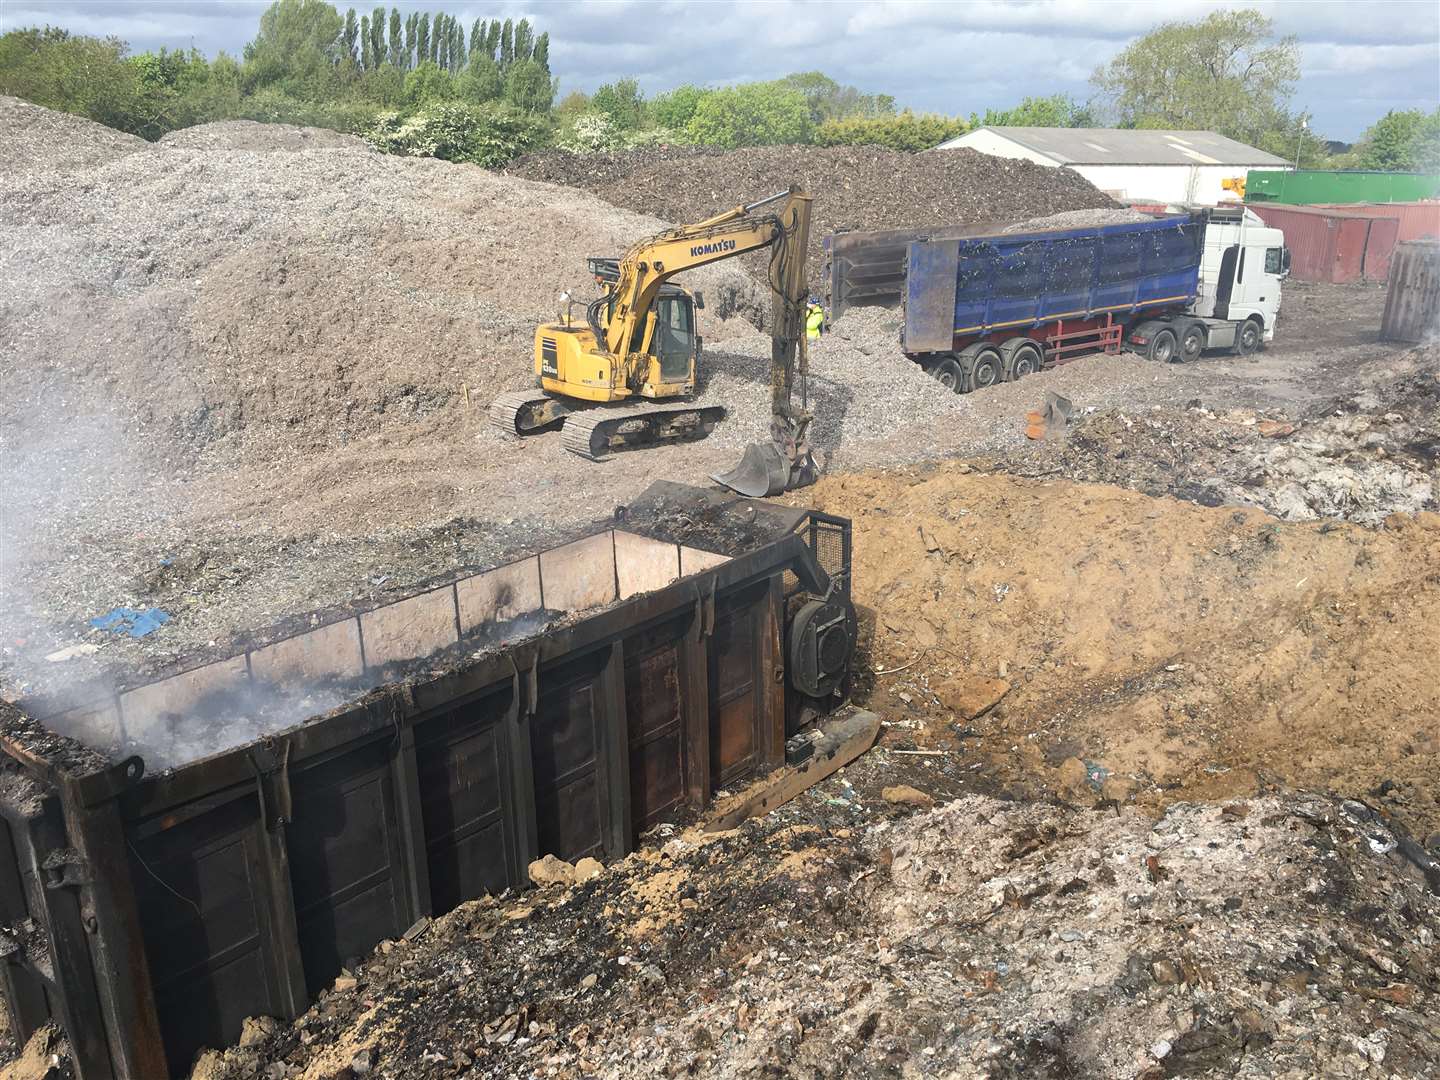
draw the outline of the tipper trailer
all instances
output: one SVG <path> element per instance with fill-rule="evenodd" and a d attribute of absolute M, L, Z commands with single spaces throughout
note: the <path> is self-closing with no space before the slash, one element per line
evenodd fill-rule
<path fill-rule="evenodd" d="M 1144 221 L 1070 229 L 914 240 L 907 245 L 902 342 L 905 353 L 949 389 L 963 393 L 1020 377 L 1098 351 L 1114 353 L 1125 347 L 1161 362 L 1194 360 L 1208 349 L 1227 348 L 1244 356 L 1273 338 L 1289 258 L 1281 231 L 1265 226 L 1252 211 L 1219 209 Z"/>

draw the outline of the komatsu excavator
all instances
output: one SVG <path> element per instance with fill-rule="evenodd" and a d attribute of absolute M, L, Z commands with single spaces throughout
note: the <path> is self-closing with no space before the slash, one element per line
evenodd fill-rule
<path fill-rule="evenodd" d="M 814 482 L 817 469 L 805 437 L 810 420 L 804 388 L 808 364 L 804 323 L 808 291 L 805 269 L 812 197 L 794 186 L 765 199 L 729 210 L 696 224 L 677 227 L 635 244 L 620 260 L 591 258 L 588 266 L 605 293 L 587 305 L 583 323 L 571 319 L 576 300 L 563 293 L 560 320 L 536 328 L 533 362 L 539 390 L 504 394 L 490 405 L 490 420 L 502 430 L 524 436 L 561 427 L 565 448 L 593 460 L 612 450 L 704 437 L 725 415 L 725 408 L 692 403 L 703 340 L 695 333 L 697 298 L 670 280 L 681 272 L 770 247 L 769 282 L 773 293 L 770 443 L 749 446 L 737 468 L 711 478 L 746 496 L 773 494 Z M 798 360 L 803 393 L 799 410 L 791 403 Z"/>

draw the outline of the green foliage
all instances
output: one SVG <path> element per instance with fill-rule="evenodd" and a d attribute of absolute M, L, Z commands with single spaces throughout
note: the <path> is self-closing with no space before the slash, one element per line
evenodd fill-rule
<path fill-rule="evenodd" d="M 801 93 L 777 82 L 742 84 L 708 92 L 698 103 L 685 129 L 686 136 L 697 145 L 726 148 L 808 142 L 813 130 L 809 106 Z"/>
<path fill-rule="evenodd" d="M 1299 73 L 1300 49 L 1294 37 L 1275 38 L 1272 22 L 1255 10 L 1224 10 L 1192 22 L 1165 23 L 1133 42 L 1105 67 L 1095 70 L 1091 81 L 1123 127 L 1211 130 L 1254 144 L 1282 118 Z"/>
<path fill-rule="evenodd" d="M 417 108 L 440 102 L 448 101 L 456 96 L 456 87 L 451 76 L 432 61 L 426 60 L 404 76 L 404 99 L 407 105 Z"/>
<path fill-rule="evenodd" d="M 388 61 L 391 67 L 403 70 L 405 63 L 405 54 L 404 35 L 402 19 L 398 8 L 391 8 L 389 17 L 388 32 Z"/>
<path fill-rule="evenodd" d="M 682 131 L 687 128 L 701 100 L 714 91 L 689 84 L 684 84 L 651 100 L 649 107 L 652 118 L 662 127 L 675 131 Z"/>
<path fill-rule="evenodd" d="M 417 23 L 415 63 L 417 67 L 430 58 L 430 17 L 428 13 L 422 13 Z"/>
<path fill-rule="evenodd" d="M 549 34 L 547 30 L 541 33 L 536 39 L 532 57 L 547 75 L 550 74 L 549 57 Z"/>
<path fill-rule="evenodd" d="M 503 71 L 507 70 L 514 61 L 513 22 L 508 17 L 503 24 L 500 37 L 499 56 L 499 63 Z"/>
<path fill-rule="evenodd" d="M 881 117 L 858 116 L 825 122 L 816 130 L 815 142 L 821 145 L 878 145 L 901 151 L 916 152 L 930 149 L 947 140 L 965 133 L 967 126 L 964 120 L 936 114 L 916 114 L 907 110 L 895 116 Z"/>
<path fill-rule="evenodd" d="M 983 115 L 972 113 L 969 122 L 970 127 L 993 126 L 1069 127 L 1074 128 L 1096 126 L 1096 119 L 1091 109 L 1062 94 L 1046 97 L 1026 97 L 1016 106 L 1006 110 L 987 109 Z"/>
<path fill-rule="evenodd" d="M 1418 109 L 1406 110 L 1392 110 L 1366 130 L 1355 150 L 1358 168 L 1389 171 L 1440 171 L 1440 108 L 1428 113 Z"/>
<path fill-rule="evenodd" d="M 519 62 L 532 59 L 535 43 L 534 32 L 528 19 L 523 18 L 515 25 L 513 46 L 515 62 Z"/>
<path fill-rule="evenodd" d="M 340 39 L 340 57 L 342 61 L 348 60 L 352 65 L 359 62 L 358 52 L 359 30 L 355 9 L 349 8 L 346 13 Z"/>
<path fill-rule="evenodd" d="M 378 115 L 366 138 L 377 150 L 410 156 L 427 156 L 491 167 L 499 165 L 540 144 L 547 133 L 544 123 L 511 107 L 502 105 L 475 105 L 459 102 L 430 104 L 408 118 L 397 112 L 386 112 Z"/>
<path fill-rule="evenodd" d="M 554 98 L 554 86 L 548 73 L 531 58 L 515 62 L 504 75 L 505 99 L 522 112 L 529 114 L 549 114 Z"/>
<path fill-rule="evenodd" d="M 455 81 L 459 95 L 466 100 L 476 103 L 481 103 L 500 99 L 504 92 L 504 82 L 497 63 L 482 51 L 478 53 L 473 53 L 464 73 Z"/>
<path fill-rule="evenodd" d="M 1326 141 L 1308 129 L 1308 124 L 1302 116 L 1282 114 L 1274 117 L 1267 131 L 1262 132 L 1254 145 L 1295 165 L 1298 159 L 1298 168 L 1327 168 L 1354 167 L 1334 164 L 1329 157 Z"/>
<path fill-rule="evenodd" d="M 323 100 L 335 96 L 337 81 L 336 66 L 344 21 L 334 7 L 322 0 L 277 0 L 262 14 L 257 35 L 245 48 L 244 81 L 243 90 L 248 93 L 263 87 L 273 87 L 293 97 L 311 100 Z"/>
<path fill-rule="evenodd" d="M 813 124 L 817 126 L 832 120 L 841 120 L 856 116 L 867 117 L 892 116 L 895 112 L 895 99 L 885 94 L 867 94 L 852 86 L 842 85 L 819 71 L 790 74 L 779 81 L 779 85 L 800 92 L 805 98 Z"/>
<path fill-rule="evenodd" d="M 557 148 L 574 153 L 590 153 L 620 149 L 624 144 L 624 133 L 606 112 L 588 111 L 576 116 L 564 128 L 554 143 Z"/>
<path fill-rule="evenodd" d="M 620 131 L 633 130 L 640 128 L 646 111 L 644 99 L 634 78 L 625 78 L 600 86 L 591 97 L 591 106 L 607 116 L 615 128 Z"/>

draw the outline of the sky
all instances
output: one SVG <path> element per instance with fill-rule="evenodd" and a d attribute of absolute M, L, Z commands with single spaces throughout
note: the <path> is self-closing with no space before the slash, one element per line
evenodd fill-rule
<path fill-rule="evenodd" d="M 863 90 L 892 94 L 902 107 L 961 115 L 1013 105 L 1025 96 L 1061 93 L 1087 100 L 1091 72 L 1161 21 L 1194 19 L 1220 7 L 1255 7 L 1273 19 L 1279 33 L 1296 36 L 1302 49 L 1302 76 L 1290 105 L 1311 115 L 1311 128 L 1325 137 L 1350 142 L 1388 109 L 1435 108 L 1440 102 L 1440 0 L 1264 0 L 1248 3 L 1110 0 L 898 0 L 888 3 L 810 0 L 503 0 L 495 3 L 399 3 L 402 9 L 444 10 L 469 24 L 474 18 L 526 17 L 551 34 L 551 64 L 565 93 L 633 75 L 649 95 L 685 82 L 715 85 L 816 69 Z M 253 34 L 266 3 L 240 0 L 0 0 L 0 30 L 47 23 L 81 33 L 121 36 L 136 50 L 195 46 L 210 56 L 221 50 L 237 54 Z"/>

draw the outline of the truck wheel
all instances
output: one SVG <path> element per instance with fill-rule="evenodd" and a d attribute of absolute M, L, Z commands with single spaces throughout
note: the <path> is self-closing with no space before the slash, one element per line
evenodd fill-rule
<path fill-rule="evenodd" d="M 999 351 L 993 348 L 985 348 L 975 354 L 971 371 L 971 384 L 974 389 L 986 388 L 1002 381 L 1004 365 Z"/>
<path fill-rule="evenodd" d="M 1147 359 L 1162 363 L 1172 362 L 1176 358 L 1177 346 L 1176 336 L 1171 329 L 1160 329 L 1151 336 L 1146 355 Z"/>
<path fill-rule="evenodd" d="M 1236 335 L 1235 354 L 1241 356 L 1248 356 L 1260 348 L 1263 340 L 1263 334 L 1259 323 L 1252 319 L 1248 319 L 1239 328 Z"/>
<path fill-rule="evenodd" d="M 1010 358 L 1010 376 L 1013 380 L 1017 380 L 1026 375 L 1038 373 L 1043 368 L 1043 356 L 1039 346 L 1032 342 L 1028 342 L 1017 347 Z"/>
<path fill-rule="evenodd" d="M 961 388 L 966 380 L 960 364 L 954 358 L 947 358 L 938 362 L 932 369 L 931 374 L 943 387 L 954 393 L 960 393 L 969 391 Z"/>
<path fill-rule="evenodd" d="M 1178 362 L 1187 363 L 1199 359 L 1204 349 L 1205 343 L 1205 335 L 1202 325 L 1195 323 L 1190 323 L 1185 328 L 1179 339 L 1179 353 L 1177 358 Z"/>

